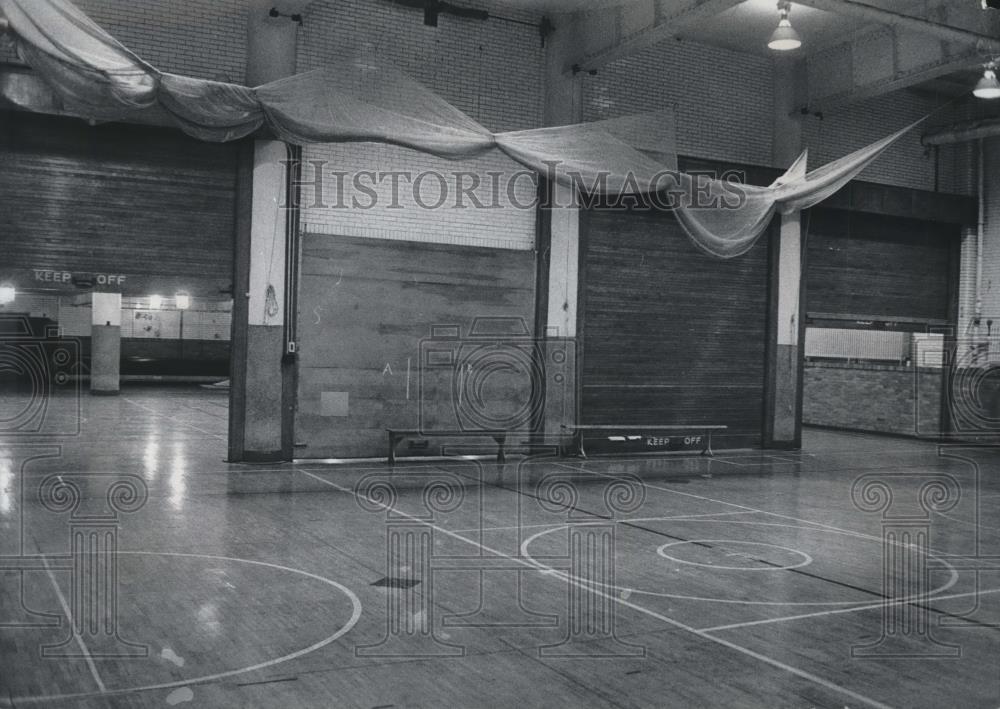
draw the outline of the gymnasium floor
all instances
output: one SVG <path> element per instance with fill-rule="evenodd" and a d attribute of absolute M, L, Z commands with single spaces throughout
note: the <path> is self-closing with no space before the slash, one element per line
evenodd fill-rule
<path fill-rule="evenodd" d="M 198 389 L 130 388 L 116 398 L 51 399 L 45 413 L 54 428 L 38 435 L 0 438 L 0 705 L 20 707 L 621 707 L 1000 707 L 1000 455 L 996 450 L 809 430 L 801 453 L 722 452 L 712 459 L 679 455 L 641 459 L 511 459 L 504 468 L 466 457 L 474 448 L 457 449 L 454 462 L 397 465 L 394 474 L 378 464 L 250 466 L 225 464 L 226 395 Z M 118 583 L 105 563 L 117 543 Z"/>

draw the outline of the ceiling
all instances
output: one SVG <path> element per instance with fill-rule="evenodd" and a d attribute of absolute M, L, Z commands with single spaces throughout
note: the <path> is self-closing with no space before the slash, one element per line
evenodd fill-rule
<path fill-rule="evenodd" d="M 921 27 L 889 25 L 888 18 L 863 16 L 867 7 L 902 14 L 1000 40 L 1000 11 L 983 10 L 978 0 L 792 0 L 790 20 L 804 42 L 801 49 L 785 55 L 806 60 L 811 77 L 817 72 L 838 79 L 845 77 L 851 89 L 840 92 L 849 101 L 904 88 L 954 96 L 967 94 L 982 74 L 981 64 L 990 59 L 992 50 L 1000 59 L 1000 45 L 992 49 L 962 36 L 953 37 Z M 635 18 L 656 16 L 679 27 L 676 31 L 651 33 L 656 38 L 677 37 L 711 46 L 762 56 L 777 56 L 766 44 L 778 21 L 777 0 L 630 0 L 624 3 L 607 0 L 497 0 L 507 7 L 516 6 L 548 13 L 577 13 L 576 17 L 594 16 L 592 34 L 610 36 L 616 26 L 627 28 L 621 31 L 621 44 L 643 46 L 635 41 L 636 26 L 643 27 Z M 628 54 L 612 47 L 595 52 L 613 57 Z M 588 60 L 592 53 L 589 47 L 583 54 Z M 704 8 L 722 8 L 716 13 Z"/>

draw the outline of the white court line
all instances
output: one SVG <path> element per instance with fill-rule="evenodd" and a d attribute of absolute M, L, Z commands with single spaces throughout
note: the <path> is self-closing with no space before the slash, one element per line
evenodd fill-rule
<path fill-rule="evenodd" d="M 72 613 L 68 604 L 57 582 L 50 566 L 45 556 L 41 558 L 47 574 L 56 592 L 58 599 L 70 625 L 71 632 L 85 659 L 91 674 L 102 694 L 107 692 L 106 688 L 89 651 L 81 637 L 76 631 L 76 627 Z"/>
<path fill-rule="evenodd" d="M 749 627 L 805 619 L 877 609 L 900 605 L 911 604 L 915 601 L 913 597 L 896 601 L 885 601 L 862 606 L 820 611 L 810 613 L 756 620 L 702 628 L 702 632 L 708 633 Z M 927 601 L 949 600 L 1000 593 L 1000 589 L 990 589 L 986 590 L 960 593 L 940 596 L 928 597 Z M 930 612 L 941 613 L 930 608 Z"/>
<path fill-rule="evenodd" d="M 812 526 L 816 528 L 826 529 L 844 534 L 849 536 L 882 542 L 882 537 L 859 532 L 779 513 L 721 500 L 647 483 L 643 481 L 645 487 L 705 501 L 737 508 L 751 512 L 764 514 Z M 617 476 L 572 466 L 562 463 L 551 463 L 578 472 L 582 472 L 617 481 Z M 948 556 L 945 552 L 940 551 L 929 548 L 931 552 L 941 556 Z"/>
<path fill-rule="evenodd" d="M 360 619 L 362 612 L 362 603 L 353 591 L 343 584 L 307 571 L 268 562 L 225 556 L 194 553 L 175 552 L 117 551 L 117 555 L 159 556 L 219 560 L 265 567 L 297 574 L 322 582 L 343 592 L 352 604 L 352 617 L 333 634 L 307 647 L 282 656 L 241 668 L 193 678 L 143 686 L 106 690 L 100 680 L 101 693 L 109 697 L 212 683 L 222 679 L 261 670 L 299 658 L 331 644 L 350 631 Z M 80 692 L 48 695 L 16 697 L 16 705 L 92 697 L 95 693 Z M 43 563 L 49 568 L 43 555 Z M 60 592 L 60 600 L 65 604 Z"/>
<path fill-rule="evenodd" d="M 120 399 L 137 407 L 145 410 L 153 414 L 162 418 L 166 418 L 172 422 L 199 432 L 219 439 L 228 441 L 228 437 L 212 433 L 207 431 L 203 428 L 176 419 L 154 409 L 134 401 L 126 397 L 120 397 Z"/>
<path fill-rule="evenodd" d="M 671 517 L 640 518 L 616 520 L 618 524 L 623 524 L 646 521 L 673 521 L 699 518 L 740 515 L 753 513 L 746 511 L 711 513 L 688 515 L 683 515 Z M 552 527 L 561 527 L 566 526 L 566 522 L 552 522 L 552 523 L 486 527 L 450 530 L 456 533 L 465 533 L 481 531 L 500 531 Z"/>
<path fill-rule="evenodd" d="M 598 595 L 615 603 L 644 614 L 713 643 L 760 661 L 771 666 L 877 709 L 891 709 L 890 706 L 841 686 L 833 682 L 742 646 L 712 635 L 674 619 L 622 598 L 615 594 L 608 594 L 588 584 L 582 583 L 562 572 L 539 562 L 509 555 L 422 519 L 415 517 L 369 497 L 365 496 L 367 500 L 376 506 L 431 528 L 455 539 L 476 547 L 485 552 L 562 579 L 572 585 Z M 340 491 L 357 496 L 355 491 L 324 479 L 319 476 L 304 470 L 299 470 L 304 474 Z"/>

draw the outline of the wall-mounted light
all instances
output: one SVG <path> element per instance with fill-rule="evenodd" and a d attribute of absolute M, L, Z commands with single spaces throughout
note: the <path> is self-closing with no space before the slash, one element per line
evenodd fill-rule
<path fill-rule="evenodd" d="M 792 26 L 789 19 L 791 4 L 790 0 L 779 0 L 778 4 L 778 8 L 780 16 L 779 24 L 772 34 L 768 44 L 769 48 L 776 51 L 790 51 L 800 48 L 802 44 L 801 38 Z"/>
<path fill-rule="evenodd" d="M 998 81 L 995 71 L 995 65 L 992 62 L 985 67 L 983 75 L 977 83 L 973 93 L 977 98 L 989 100 L 994 100 L 1000 98 L 1000 81 Z"/>
<path fill-rule="evenodd" d="M 8 285 L 0 285 L 0 305 L 4 304 L 8 304 L 14 301 L 16 297 L 16 290 L 14 286 Z"/>
<path fill-rule="evenodd" d="M 156 310 L 161 309 L 163 304 L 163 300 L 162 296 L 156 295 L 152 295 L 149 299 L 150 309 Z"/>
<path fill-rule="evenodd" d="M 186 310 L 190 308 L 191 304 L 191 296 L 185 292 L 178 292 L 175 296 L 175 303 L 178 310 Z"/>

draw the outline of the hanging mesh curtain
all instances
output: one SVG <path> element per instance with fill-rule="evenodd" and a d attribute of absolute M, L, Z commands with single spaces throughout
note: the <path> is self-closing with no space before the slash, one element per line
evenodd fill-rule
<path fill-rule="evenodd" d="M 671 189 L 690 196 L 695 189 L 690 176 L 677 172 L 673 143 L 672 112 L 657 112 L 598 122 L 495 134 L 433 92 L 396 69 L 364 59 L 346 61 L 253 88 L 161 72 L 126 48 L 67 0 L 0 0 L 19 54 L 48 84 L 69 113 L 100 120 L 146 119 L 162 122 L 169 120 L 194 138 L 217 142 L 241 139 L 266 127 L 280 139 L 295 144 L 359 141 L 395 144 L 448 159 L 464 160 L 498 149 L 521 164 L 571 186 L 590 185 L 609 194 L 648 193 Z M 675 215 L 693 242 L 709 254 L 723 258 L 736 257 L 750 250 L 776 213 L 809 208 L 835 193 L 916 124 L 808 173 L 804 153 L 781 178 L 767 188 L 716 182 L 700 186 L 711 194 L 729 197 L 701 207 L 683 198 L 674 204 Z"/>

